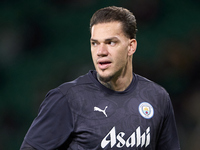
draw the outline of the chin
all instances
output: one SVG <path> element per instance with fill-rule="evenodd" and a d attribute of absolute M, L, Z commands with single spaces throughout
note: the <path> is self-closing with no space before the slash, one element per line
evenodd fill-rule
<path fill-rule="evenodd" d="M 100 81 L 107 82 L 112 81 L 110 80 L 114 77 L 111 75 L 107 74 L 104 72 L 99 73 L 98 71 L 98 79 L 99 77 Z"/>

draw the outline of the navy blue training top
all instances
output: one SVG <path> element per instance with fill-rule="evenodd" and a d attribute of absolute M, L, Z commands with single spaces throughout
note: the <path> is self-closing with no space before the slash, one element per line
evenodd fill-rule
<path fill-rule="evenodd" d="M 52 150 L 56 149 L 75 150 L 93 150 L 108 149 L 125 150 L 129 149 L 140 150 L 180 150 L 179 144 L 174 116 L 173 108 L 168 94 L 164 88 L 145 78 L 135 74 L 131 83 L 125 91 L 119 92 L 109 89 L 99 83 L 96 77 L 96 71 L 90 71 L 85 75 L 81 76 L 72 82 L 67 82 L 48 92 L 39 109 L 38 115 L 34 120 L 25 137 L 24 141 L 33 147 L 39 150 Z"/>

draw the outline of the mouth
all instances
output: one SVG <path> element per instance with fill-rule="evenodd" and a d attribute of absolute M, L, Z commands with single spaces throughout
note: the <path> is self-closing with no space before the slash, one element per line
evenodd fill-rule
<path fill-rule="evenodd" d="M 104 70 L 108 68 L 109 66 L 110 68 L 111 62 L 109 61 L 99 61 L 98 63 L 98 67 L 102 70 Z"/>

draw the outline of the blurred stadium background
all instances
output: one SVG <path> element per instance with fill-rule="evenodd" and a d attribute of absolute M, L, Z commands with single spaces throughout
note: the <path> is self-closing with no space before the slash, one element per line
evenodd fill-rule
<path fill-rule="evenodd" d="M 135 14 L 138 25 L 138 32 L 137 34 L 138 46 L 134 59 L 134 72 L 144 76 L 158 83 L 167 89 L 170 94 L 174 107 L 181 146 L 183 150 L 199 150 L 200 142 L 200 80 L 200 0 L 194 0 L 112 0 L 50 0 L 46 1 L 36 0 L 0 0 L 0 150 L 10 150 L 19 149 L 20 145 L 32 121 L 37 114 L 39 106 L 43 100 L 48 91 L 64 82 L 72 80 L 94 68 L 91 60 L 89 37 L 90 39 L 89 26 L 89 20 L 93 13 L 98 9 L 107 6 L 113 5 L 125 7 L 129 9 Z"/>

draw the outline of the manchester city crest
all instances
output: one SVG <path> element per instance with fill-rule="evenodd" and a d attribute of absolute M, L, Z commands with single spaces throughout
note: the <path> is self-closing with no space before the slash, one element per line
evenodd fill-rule
<path fill-rule="evenodd" d="M 147 119 L 148 119 L 152 118 L 154 114 L 154 110 L 152 106 L 150 106 L 152 105 L 146 102 L 142 102 L 139 106 L 138 108 L 139 112 L 141 115 L 143 117 Z"/>

